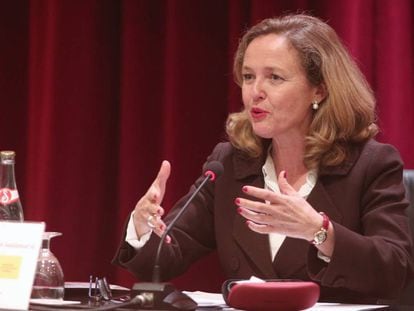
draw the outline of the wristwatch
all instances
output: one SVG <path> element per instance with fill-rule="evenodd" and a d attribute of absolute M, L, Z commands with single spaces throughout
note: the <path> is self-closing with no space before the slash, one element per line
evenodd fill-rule
<path fill-rule="evenodd" d="M 329 222 L 330 222 L 329 218 L 325 213 L 321 212 L 318 214 L 321 214 L 323 217 L 322 228 L 321 226 L 320 230 L 315 233 L 312 241 L 310 241 L 311 244 L 316 245 L 320 245 L 326 241 L 327 237 L 327 233 L 329 226 Z"/>

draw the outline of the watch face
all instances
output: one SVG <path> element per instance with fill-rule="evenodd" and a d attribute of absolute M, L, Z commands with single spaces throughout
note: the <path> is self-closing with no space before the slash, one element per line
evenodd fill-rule
<path fill-rule="evenodd" d="M 327 236 L 327 231 L 325 230 L 321 230 L 316 233 L 315 232 L 314 240 L 314 244 L 318 245 L 323 243 L 326 240 Z"/>

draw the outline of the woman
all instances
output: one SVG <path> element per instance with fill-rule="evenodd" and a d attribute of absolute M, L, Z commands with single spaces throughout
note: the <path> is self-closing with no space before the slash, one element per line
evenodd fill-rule
<path fill-rule="evenodd" d="M 403 165 L 398 152 L 389 145 L 381 144 L 372 139 L 378 131 L 375 121 L 375 102 L 371 89 L 332 28 L 317 18 L 305 15 L 290 15 L 279 18 L 267 19 L 253 27 L 243 36 L 235 56 L 234 67 L 235 78 L 242 90 L 244 109 L 229 116 L 226 128 L 230 142 L 218 144 L 206 162 L 218 160 L 224 165 L 224 173 L 220 179 L 204 188 L 173 229 L 161 257 L 162 277 L 167 280 L 184 272 L 193 261 L 217 248 L 223 270 L 228 278 L 248 278 L 252 276 L 269 279 L 280 278 L 311 280 L 321 285 L 321 301 L 373 302 L 379 299 L 395 299 L 413 274 L 411 242 L 405 210 L 409 204 L 404 197 L 402 178 Z M 170 221 L 204 177 L 197 180 L 189 192 L 164 219 L 161 204 L 170 170 L 169 162 L 164 161 L 157 177 L 148 191 L 138 202 L 131 216 L 126 234 L 114 262 L 127 268 L 142 280 L 151 278 L 154 253 L 161 235 Z"/>

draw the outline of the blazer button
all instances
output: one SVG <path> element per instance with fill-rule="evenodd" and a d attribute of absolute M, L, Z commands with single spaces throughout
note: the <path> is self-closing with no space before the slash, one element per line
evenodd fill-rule
<path fill-rule="evenodd" d="M 236 257 L 232 257 L 230 261 L 230 269 L 233 271 L 237 271 L 239 269 L 240 265 L 239 259 Z"/>

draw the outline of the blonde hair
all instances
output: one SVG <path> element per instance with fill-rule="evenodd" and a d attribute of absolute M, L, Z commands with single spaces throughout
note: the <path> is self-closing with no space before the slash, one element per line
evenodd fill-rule
<path fill-rule="evenodd" d="M 319 104 L 319 108 L 314 114 L 305 143 L 305 150 L 304 163 L 309 169 L 318 167 L 339 165 L 345 160 L 350 143 L 363 142 L 376 135 L 378 131 L 375 112 L 375 99 L 371 88 L 333 29 L 318 18 L 303 14 L 298 14 L 266 19 L 249 29 L 242 38 L 235 55 L 233 68 L 235 81 L 240 87 L 242 83 L 242 69 L 245 51 L 250 43 L 257 37 L 269 34 L 276 34 L 286 37 L 290 43 L 297 51 L 303 67 L 310 83 L 315 86 L 323 85 L 327 93 L 326 98 Z M 246 110 L 230 114 L 227 120 L 226 131 L 230 141 L 235 147 L 245 152 L 252 157 L 259 157 L 263 152 L 263 146 L 264 140 L 254 134 Z"/>

